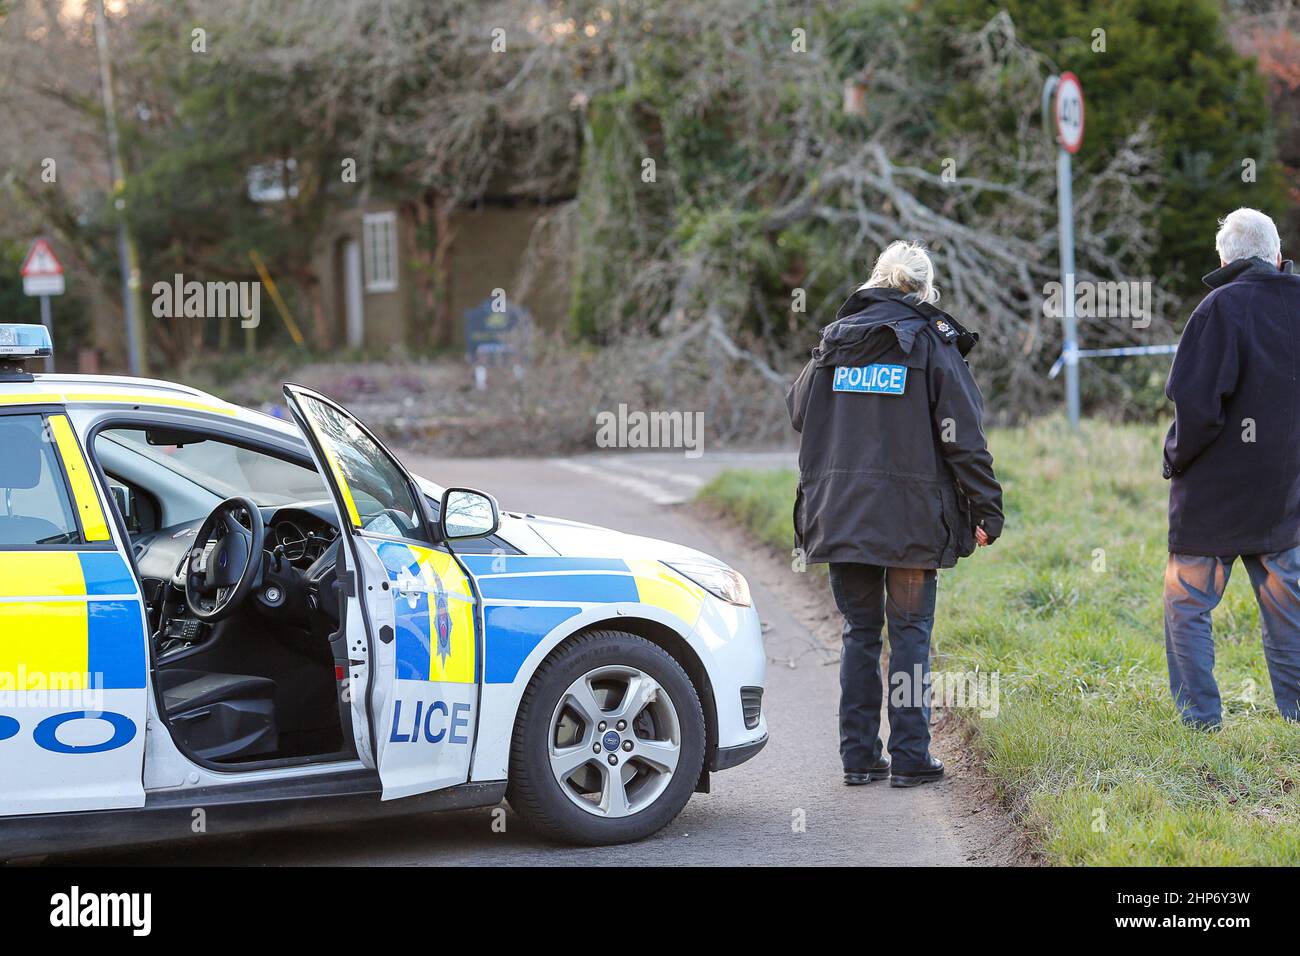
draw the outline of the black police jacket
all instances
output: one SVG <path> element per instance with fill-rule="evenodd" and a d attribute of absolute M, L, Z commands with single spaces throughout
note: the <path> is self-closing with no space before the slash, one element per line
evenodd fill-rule
<path fill-rule="evenodd" d="M 821 341 L 786 398 L 793 426 L 801 435 L 799 458 L 800 478 L 794 513 L 796 543 L 808 563 L 853 562 L 892 567 L 929 569 L 950 567 L 975 549 L 974 526 L 982 526 L 992 539 L 1002 532 L 1001 489 L 995 477 L 982 426 L 982 397 L 963 356 L 978 339 L 943 311 L 893 290 L 870 289 L 855 291 L 823 333 Z"/>
<path fill-rule="evenodd" d="M 1170 479 L 1168 546 L 1171 552 L 1208 556 L 1272 553 L 1300 545 L 1300 276 L 1292 274 L 1290 261 L 1280 269 L 1265 260 L 1254 258 L 1235 261 L 1203 278 L 1213 289 L 1193 312 L 1182 334 L 1165 391 L 1175 408 L 1175 419 L 1164 444 L 1164 476 Z"/>

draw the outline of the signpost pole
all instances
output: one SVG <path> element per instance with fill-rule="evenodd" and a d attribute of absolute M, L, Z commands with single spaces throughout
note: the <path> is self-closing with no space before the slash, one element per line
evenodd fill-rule
<path fill-rule="evenodd" d="M 1043 123 L 1057 147 L 1058 232 L 1061 285 L 1063 291 L 1062 330 L 1063 346 L 1061 355 L 1048 373 L 1048 378 L 1055 378 L 1063 366 L 1065 373 L 1067 418 L 1072 429 L 1078 430 L 1080 418 L 1079 362 L 1081 358 L 1113 357 L 1172 353 L 1177 346 L 1133 346 L 1105 349 L 1080 350 L 1076 310 L 1076 285 L 1072 185 L 1072 155 L 1081 149 L 1085 123 L 1084 96 L 1079 78 L 1069 71 L 1045 79 L 1042 95 Z"/>
<path fill-rule="evenodd" d="M 1058 146 L 1057 169 L 1060 267 L 1064 292 L 1063 349 L 1065 372 L 1067 415 L 1071 427 L 1078 429 L 1080 413 L 1077 325 L 1075 307 L 1075 271 L 1072 198 L 1072 169 L 1071 154 L 1063 147 Z"/>
<path fill-rule="evenodd" d="M 49 295 L 40 295 L 40 303 L 41 323 L 50 334 L 51 342 L 53 341 L 53 334 L 50 301 Z M 51 374 L 54 370 L 54 360 L 52 355 L 44 357 L 44 371 Z"/>
<path fill-rule="evenodd" d="M 1062 361 L 1066 372 L 1066 399 L 1067 415 L 1071 428 L 1078 429 L 1080 414 L 1077 319 L 1075 305 L 1075 259 L 1073 223 L 1072 174 L 1072 155 L 1081 148 L 1084 129 L 1084 100 L 1080 81 L 1069 71 L 1048 77 L 1044 84 L 1042 97 L 1043 119 L 1057 145 L 1058 232 L 1061 281 L 1064 296 Z"/>

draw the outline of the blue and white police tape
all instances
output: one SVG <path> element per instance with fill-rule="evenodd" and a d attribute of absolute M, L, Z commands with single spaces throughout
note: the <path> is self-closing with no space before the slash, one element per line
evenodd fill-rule
<path fill-rule="evenodd" d="M 1104 349 L 1082 350 L 1076 350 L 1075 355 L 1082 358 L 1119 357 L 1161 354 L 1174 354 L 1177 349 L 1177 343 L 1165 345 L 1135 346 Z M 1049 378 L 1055 379 L 1064 365 L 1066 357 L 1064 352 L 1054 363 L 1049 372 Z"/>

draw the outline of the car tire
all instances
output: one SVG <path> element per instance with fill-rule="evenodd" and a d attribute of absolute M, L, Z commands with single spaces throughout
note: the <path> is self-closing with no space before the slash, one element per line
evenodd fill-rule
<path fill-rule="evenodd" d="M 539 666 L 522 698 L 513 734 L 507 801 L 534 831 L 557 841 L 585 845 L 611 845 L 639 840 L 664 828 L 680 813 L 696 787 L 706 753 L 706 728 L 699 695 L 681 665 L 661 647 L 641 637 L 621 631 L 600 630 L 583 633 L 561 646 Z M 571 707 L 573 687 L 601 688 L 592 703 L 613 702 L 614 687 L 625 673 L 629 683 L 608 717 L 630 703 L 633 685 L 655 697 L 624 731 L 614 751 L 590 749 L 608 738 L 618 723 L 612 719 L 605 730 L 589 732 L 580 710 Z M 558 753 L 577 752 L 577 745 L 563 749 L 555 744 L 572 727 L 581 729 L 582 746 L 593 755 L 563 784 L 557 768 Z M 658 763 L 660 753 L 669 754 L 674 740 L 677 746 L 675 765 L 664 780 L 666 764 Z M 594 781 L 586 794 L 578 794 L 580 780 Z M 620 800 L 604 799 L 611 787 L 623 796 Z M 631 775 L 624 785 L 609 775 L 617 770 L 620 780 Z M 665 747 L 650 762 L 651 748 Z M 620 760 L 614 769 L 608 766 L 611 755 Z M 636 728 L 647 731 L 644 740 Z"/>

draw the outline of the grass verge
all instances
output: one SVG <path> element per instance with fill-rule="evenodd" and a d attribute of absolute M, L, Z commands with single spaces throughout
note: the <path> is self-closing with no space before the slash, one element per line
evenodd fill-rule
<path fill-rule="evenodd" d="M 986 716 L 972 709 L 957 711 L 998 790 L 1051 863 L 1071 865 L 1296 865 L 1300 859 L 1300 729 L 1277 716 L 1260 645 L 1257 608 L 1240 564 L 1215 618 L 1217 669 L 1226 718 L 1222 733 L 1209 735 L 1182 728 L 1170 699 L 1163 645 L 1161 594 L 1165 561 L 1167 484 L 1159 476 L 1160 433 L 1156 428 L 1088 423 L 1076 437 L 1057 419 L 1045 419 L 1024 428 L 995 431 L 990 439 L 1003 488 L 1008 522 L 1003 539 L 942 575 L 934 641 L 937 670 L 997 675 L 997 714 Z M 704 488 L 700 496 L 786 556 L 792 547 L 791 510 L 796 477 L 793 472 L 728 471 Z"/>

